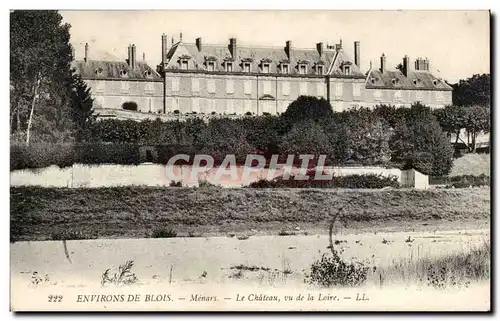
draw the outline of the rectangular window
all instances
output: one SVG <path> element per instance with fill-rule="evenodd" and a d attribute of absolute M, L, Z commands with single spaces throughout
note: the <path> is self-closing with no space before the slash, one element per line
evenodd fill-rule
<path fill-rule="evenodd" d="M 325 97 L 323 96 L 325 95 L 324 92 L 325 84 L 320 82 L 316 84 L 317 88 L 317 96 Z"/>
<path fill-rule="evenodd" d="M 209 61 L 208 63 L 207 61 L 207 70 L 210 71 L 215 71 L 215 63 L 213 61 Z"/>
<path fill-rule="evenodd" d="M 199 98 L 193 98 L 192 101 L 192 112 L 200 113 L 200 109 Z"/>
<path fill-rule="evenodd" d="M 248 99 L 244 101 L 244 113 L 249 112 L 253 111 L 252 110 L 252 101 Z"/>
<path fill-rule="evenodd" d="M 226 72 L 232 72 L 233 70 L 233 64 L 230 62 L 226 62 L 225 67 L 226 65 Z"/>
<path fill-rule="evenodd" d="M 154 92 L 154 83 L 150 82 L 147 82 L 145 85 L 145 94 L 153 94 Z"/>
<path fill-rule="evenodd" d="M 289 72 L 289 65 L 287 64 L 282 64 L 281 66 L 281 70 L 282 74 L 288 74 Z"/>
<path fill-rule="evenodd" d="M 268 64 L 263 64 L 262 67 L 262 72 L 267 74 L 270 73 L 270 65 Z"/>
<path fill-rule="evenodd" d="M 233 94 L 234 92 L 234 81 L 232 80 L 226 80 L 226 93 L 229 94 Z"/>
<path fill-rule="evenodd" d="M 300 85 L 299 89 L 300 95 L 307 95 L 308 91 L 307 93 L 307 83 L 305 82 L 301 82 Z"/>
<path fill-rule="evenodd" d="M 130 90 L 130 83 L 127 81 L 121 81 L 121 93 L 126 94 L 128 94 Z"/>
<path fill-rule="evenodd" d="M 179 91 L 180 82 L 179 78 L 172 78 L 172 91 L 175 92 Z"/>
<path fill-rule="evenodd" d="M 244 63 L 243 66 L 243 71 L 249 73 L 251 70 L 251 64 L 247 62 L 248 63 Z"/>
<path fill-rule="evenodd" d="M 335 90 L 335 96 L 338 98 L 342 97 L 343 93 L 343 84 L 341 83 L 336 83 Z"/>
<path fill-rule="evenodd" d="M 355 83 L 354 85 L 353 83 L 353 96 L 356 97 L 362 96 L 361 95 L 361 84 L 359 84 Z"/>
<path fill-rule="evenodd" d="M 208 100 L 207 108 L 207 110 L 208 108 L 207 113 L 209 113 L 209 114 L 215 111 L 216 111 L 215 108 L 215 100 L 211 99 Z"/>
<path fill-rule="evenodd" d="M 271 94 L 271 82 L 269 81 L 263 81 L 263 93 L 266 94 Z"/>
<path fill-rule="evenodd" d="M 299 74 L 303 74 L 301 75 L 307 74 L 307 66 L 305 65 L 299 65 Z"/>
<path fill-rule="evenodd" d="M 252 92 L 252 84 L 251 80 L 245 80 L 244 83 L 244 93 L 247 94 L 251 94 Z"/>
<path fill-rule="evenodd" d="M 317 67 L 316 65 L 317 74 L 319 75 L 323 75 L 323 67 L 322 65 L 318 65 Z"/>
<path fill-rule="evenodd" d="M 234 107 L 233 100 L 231 99 L 227 99 L 226 102 L 226 114 L 233 114 L 234 112 Z"/>
<path fill-rule="evenodd" d="M 213 79 L 207 79 L 207 91 L 210 93 L 215 93 L 215 80 Z"/>
<path fill-rule="evenodd" d="M 105 91 L 105 82 L 103 81 L 97 81 L 96 88 L 96 93 L 104 93 Z"/>
<path fill-rule="evenodd" d="M 199 78 L 192 78 L 191 81 L 192 92 L 199 92 L 200 90 L 200 83 Z"/>
<path fill-rule="evenodd" d="M 394 97 L 397 102 L 398 100 L 398 102 L 402 100 L 402 92 L 398 90 L 397 89 L 394 93 Z"/>
<path fill-rule="evenodd" d="M 188 70 L 188 61 L 184 60 L 182 61 L 181 62 L 181 69 L 184 70 Z"/>
<path fill-rule="evenodd" d="M 178 98 L 175 98 L 175 96 L 172 100 L 172 108 L 175 112 L 175 110 L 179 110 L 179 102 Z"/>
<path fill-rule="evenodd" d="M 282 95 L 287 96 L 290 94 L 290 83 L 288 82 L 283 82 L 282 85 Z"/>
<path fill-rule="evenodd" d="M 380 90 L 375 90 L 373 94 L 375 101 L 381 101 L 382 93 Z"/>
<path fill-rule="evenodd" d="M 443 96 L 442 92 L 437 91 L 435 92 L 436 102 L 441 103 L 443 102 Z"/>

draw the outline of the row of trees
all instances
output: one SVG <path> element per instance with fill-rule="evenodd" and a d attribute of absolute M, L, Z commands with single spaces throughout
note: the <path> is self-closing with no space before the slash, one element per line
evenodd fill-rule
<path fill-rule="evenodd" d="M 279 116 L 249 117 L 238 119 L 214 119 L 206 123 L 197 119 L 182 122 L 178 121 L 162 122 L 158 120 L 138 122 L 132 121 L 106 120 L 95 123 L 90 129 L 89 135 L 93 142 L 108 143 L 133 143 L 145 145 L 182 146 L 182 150 L 187 150 L 213 155 L 216 159 L 229 154 L 236 154 L 238 159 L 244 159 L 248 153 L 257 153 L 269 156 L 275 154 L 283 155 L 302 154 L 326 155 L 330 164 L 382 165 L 392 163 L 415 167 L 422 172 L 438 176 L 447 174 L 451 168 L 453 151 L 449 140 L 443 132 L 433 112 L 427 107 L 417 104 L 409 108 L 396 108 L 392 106 L 380 106 L 372 110 L 365 108 L 348 110 L 340 113 L 334 113 L 328 100 L 302 96 L 289 106 L 285 113 Z"/>
<path fill-rule="evenodd" d="M 73 58 L 73 51 L 69 41 L 70 37 L 69 33 L 70 25 L 62 22 L 62 16 L 56 11 L 28 11 L 21 10 L 11 12 L 10 17 L 10 127 L 13 141 L 22 141 L 28 144 L 32 141 L 57 142 L 72 141 L 76 139 L 81 139 L 87 125 L 93 120 L 92 113 L 92 100 L 89 90 L 81 79 L 71 71 L 71 62 Z"/>

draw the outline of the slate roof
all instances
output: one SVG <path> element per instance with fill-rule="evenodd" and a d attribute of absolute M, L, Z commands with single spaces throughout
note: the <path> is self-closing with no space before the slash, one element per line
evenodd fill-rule
<path fill-rule="evenodd" d="M 72 63 L 72 67 L 75 68 L 76 72 L 81 75 L 85 79 L 118 79 L 122 80 L 126 79 L 135 80 L 161 80 L 162 78 L 155 69 L 151 68 L 145 61 L 137 61 L 135 69 L 130 68 L 126 61 L 115 61 L 93 60 L 77 60 Z"/>
<path fill-rule="evenodd" d="M 167 54 L 167 70 L 176 70 L 181 69 L 178 61 L 181 56 L 188 55 L 193 62 L 194 70 L 202 71 L 206 70 L 206 60 L 216 58 L 215 71 L 225 72 L 223 64 L 225 59 L 234 59 L 233 72 L 243 72 L 243 61 L 251 61 L 251 68 L 252 72 L 258 72 L 260 63 L 266 60 L 270 60 L 270 74 L 280 74 L 279 65 L 281 61 L 288 61 L 288 56 L 284 47 L 259 47 L 237 46 L 237 53 L 235 57 L 232 56 L 228 45 L 220 45 L 202 44 L 202 49 L 200 52 L 195 43 L 190 43 L 178 42 L 171 47 Z M 297 66 L 299 62 L 306 62 L 308 66 L 307 71 L 307 75 L 312 76 L 316 75 L 315 69 L 311 68 L 317 64 L 324 65 L 324 72 L 330 71 L 329 75 L 335 75 L 340 77 L 361 78 L 365 77 L 360 70 L 343 50 L 324 49 L 321 58 L 317 49 L 298 49 L 292 49 L 291 59 L 289 61 L 289 75 L 300 75 Z M 342 63 L 347 61 L 352 64 L 350 75 L 345 76 L 339 68 Z"/>
<path fill-rule="evenodd" d="M 416 90 L 431 90 L 450 91 L 453 89 L 442 80 L 436 77 L 427 71 L 408 71 L 408 77 L 405 77 L 401 71 L 397 70 L 387 70 L 383 73 L 378 69 L 372 69 L 367 73 L 366 84 L 366 89 L 393 89 Z"/>

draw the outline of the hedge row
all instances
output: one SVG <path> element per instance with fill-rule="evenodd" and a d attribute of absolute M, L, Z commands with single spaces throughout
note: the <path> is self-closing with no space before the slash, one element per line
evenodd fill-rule
<path fill-rule="evenodd" d="M 396 176 L 392 176 L 388 177 L 374 174 L 356 175 L 336 176 L 329 180 L 318 180 L 314 179 L 314 172 L 308 172 L 309 178 L 308 180 L 295 180 L 295 176 L 291 175 L 290 179 L 283 179 L 283 177 L 279 177 L 269 181 L 263 179 L 250 184 L 248 187 L 253 188 L 336 188 L 359 189 L 378 189 L 388 187 L 398 188 L 400 185 Z"/>
<path fill-rule="evenodd" d="M 491 184 L 490 176 L 482 174 L 478 176 L 472 175 L 464 175 L 448 177 L 430 177 L 429 181 L 431 185 L 446 185 L 447 187 L 462 188 L 473 187 L 486 186 L 490 186 Z"/>

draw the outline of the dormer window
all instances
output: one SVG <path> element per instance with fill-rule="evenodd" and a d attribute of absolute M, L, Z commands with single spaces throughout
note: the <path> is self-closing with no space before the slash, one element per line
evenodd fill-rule
<path fill-rule="evenodd" d="M 307 65 L 303 64 L 301 64 L 298 66 L 299 74 L 303 75 L 307 74 Z"/>
<path fill-rule="evenodd" d="M 344 66 L 344 75 L 350 75 L 351 73 L 351 71 L 350 66 Z"/>
<path fill-rule="evenodd" d="M 393 86 L 394 85 L 398 85 L 399 83 L 400 82 L 398 78 L 393 78 L 392 81 Z"/>
<path fill-rule="evenodd" d="M 224 64 L 225 70 L 227 72 L 232 72 L 233 70 L 233 63 L 228 61 L 227 60 Z"/>
<path fill-rule="evenodd" d="M 95 71 L 96 75 L 101 75 L 103 71 L 103 69 L 101 68 L 97 68 Z"/>
<path fill-rule="evenodd" d="M 375 79 L 373 77 L 371 80 L 372 85 L 373 84 L 375 84 Z"/>
<path fill-rule="evenodd" d="M 181 69 L 184 70 L 188 70 L 188 60 L 181 60 L 180 62 L 181 66 Z"/>
<path fill-rule="evenodd" d="M 215 62 L 213 61 L 208 61 L 207 64 L 207 70 L 210 71 L 214 71 L 215 69 Z"/>
<path fill-rule="evenodd" d="M 438 82 L 438 80 L 433 80 L 433 85 L 436 86 L 437 86 Z"/>
<path fill-rule="evenodd" d="M 249 62 L 243 62 L 243 71 L 247 73 L 250 73 L 251 71 L 251 63 Z"/>
<path fill-rule="evenodd" d="M 420 84 L 420 79 L 414 79 L 413 82 L 414 85 L 416 85 Z"/>
<path fill-rule="evenodd" d="M 319 75 L 323 75 L 324 73 L 324 66 L 322 65 L 317 65 L 316 68 L 316 73 Z"/>
<path fill-rule="evenodd" d="M 125 70 L 121 70 L 120 72 L 120 76 L 124 77 L 127 76 L 127 71 Z"/>
<path fill-rule="evenodd" d="M 262 73 L 266 73 L 266 74 L 270 73 L 270 64 L 268 63 L 263 63 L 262 66 Z"/>
<path fill-rule="evenodd" d="M 144 73 L 144 76 L 147 77 L 151 77 L 152 75 L 151 71 L 150 70 L 146 70 Z"/>
<path fill-rule="evenodd" d="M 282 63 L 280 69 L 281 69 L 281 73 L 284 74 L 289 74 L 289 64 L 285 63 Z"/>

